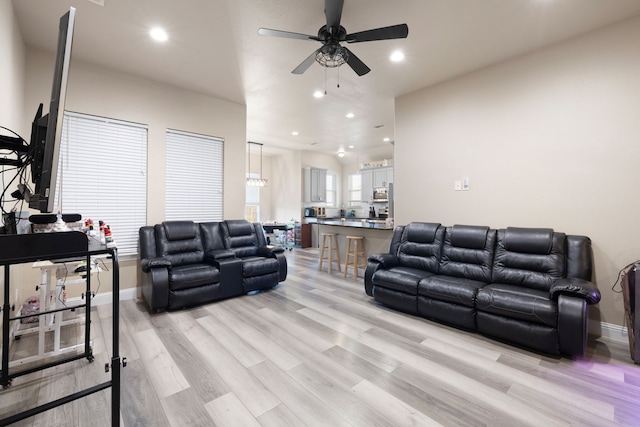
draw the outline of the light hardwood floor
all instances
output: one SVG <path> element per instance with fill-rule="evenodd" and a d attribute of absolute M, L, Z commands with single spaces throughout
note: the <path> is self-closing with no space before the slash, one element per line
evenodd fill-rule
<path fill-rule="evenodd" d="M 499 426 L 575 426 L 640 425 L 640 365 L 632 364 L 627 344 L 603 339 L 591 340 L 586 359 L 577 361 L 537 354 L 470 333 L 383 308 L 364 293 L 362 280 L 343 279 L 342 273 L 317 272 L 318 250 L 297 250 L 287 253 L 290 274 L 285 282 L 269 291 L 210 304 L 193 309 L 150 315 L 142 303 L 130 300 L 121 302 L 120 354 L 129 362 L 122 372 L 121 425 L 126 426 L 378 426 L 482 425 Z M 95 361 L 89 364 L 85 359 L 15 379 L 10 389 L 0 391 L 0 418 L 111 378 L 103 370 L 111 355 L 111 305 L 97 306 L 92 325 Z M 106 390 L 15 424 L 21 426 L 110 426 L 110 390 Z M 11 346 L 15 357 L 28 353 L 31 342 L 26 337 Z M 71 343 L 83 335 L 81 325 L 66 329 L 63 341 Z"/>

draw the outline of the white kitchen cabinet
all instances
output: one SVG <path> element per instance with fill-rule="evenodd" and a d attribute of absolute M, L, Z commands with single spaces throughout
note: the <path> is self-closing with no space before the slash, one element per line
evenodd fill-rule
<path fill-rule="evenodd" d="M 389 183 L 393 182 L 393 167 L 384 167 L 372 169 L 373 173 L 373 188 L 388 188 Z"/>
<path fill-rule="evenodd" d="M 360 175 L 361 173 L 361 192 L 362 202 L 369 203 L 372 198 L 373 194 L 373 169 L 368 169 L 364 170 L 361 170 Z"/>
<path fill-rule="evenodd" d="M 304 168 L 304 201 L 309 203 L 316 202 L 326 202 L 326 181 L 327 171 L 326 169 L 312 168 Z"/>
<path fill-rule="evenodd" d="M 369 203 L 373 196 L 373 192 L 375 188 L 388 188 L 389 184 L 393 182 L 393 167 L 380 167 L 382 168 L 361 169 L 361 179 L 362 201 Z"/>

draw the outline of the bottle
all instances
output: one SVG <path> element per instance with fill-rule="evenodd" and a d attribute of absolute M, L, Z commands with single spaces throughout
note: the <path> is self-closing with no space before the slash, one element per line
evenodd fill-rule
<path fill-rule="evenodd" d="M 111 231 L 109 225 L 106 225 L 105 228 L 105 243 L 108 244 L 112 242 L 113 240 Z"/>
<path fill-rule="evenodd" d="M 103 221 L 101 220 L 99 220 L 99 233 L 100 243 L 104 245 L 105 243 L 106 245 L 105 232 L 105 225 Z"/>
<path fill-rule="evenodd" d="M 97 233 L 94 227 L 94 224 L 92 219 L 88 219 L 89 227 L 89 235 L 93 237 L 96 236 Z"/>

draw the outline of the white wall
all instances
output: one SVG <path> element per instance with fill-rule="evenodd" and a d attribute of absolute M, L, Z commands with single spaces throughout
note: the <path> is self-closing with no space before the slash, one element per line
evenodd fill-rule
<path fill-rule="evenodd" d="M 270 160 L 271 166 L 271 173 L 269 183 L 271 190 L 271 210 L 273 219 L 281 221 L 287 221 L 293 219 L 300 222 L 302 215 L 302 163 L 303 153 L 300 151 L 292 151 L 287 153 L 271 156 Z"/>
<path fill-rule="evenodd" d="M 1 1 L 0 6 L 0 59 L 0 108 L 0 125 L 12 130 L 27 139 L 30 122 L 25 120 L 22 115 L 24 88 L 25 50 L 22 38 L 14 16 L 13 6 L 10 1 Z M 11 283 L 19 283 L 21 278 L 18 269 L 12 268 L 10 277 Z M 0 299 L 4 300 L 4 273 L 0 279 Z M 14 299 L 15 295 L 12 291 L 10 298 L 10 303 L 18 303 Z M 10 133 L 0 130 L 0 134 L 14 136 Z M 7 175 L 5 184 L 11 179 Z M 9 193 L 14 190 L 12 185 Z M 13 206 L 5 205 L 7 209 Z M 2 319 L 0 319 L 0 327 L 2 324 Z"/>
<path fill-rule="evenodd" d="M 620 269 L 640 257 L 640 234 L 636 223 L 640 200 L 636 195 L 640 174 L 640 45 L 640 19 L 635 19 L 584 36 L 397 99 L 396 108 L 395 179 L 396 224 L 404 224 L 413 221 L 432 221 L 450 225 L 458 223 L 489 225 L 496 228 L 511 226 L 550 227 L 567 233 L 587 235 L 592 239 L 595 258 L 595 278 L 604 298 L 591 315 L 605 322 L 623 324 L 623 306 L 621 295 L 610 291 Z M 470 181 L 470 192 L 454 192 L 454 181 L 467 177 Z"/>
<path fill-rule="evenodd" d="M 72 60 L 67 91 L 66 110 L 141 123 L 148 125 L 148 197 L 147 218 L 150 225 L 164 220 L 165 170 L 165 132 L 167 128 L 175 129 L 219 137 L 225 139 L 224 212 L 225 218 L 243 218 L 245 199 L 246 110 L 245 106 L 132 76 Z M 49 101 L 53 71 L 53 55 L 39 51 L 29 51 L 27 55 L 26 101 L 24 114 L 28 117 L 40 102 Z M 91 147 L 97 151 L 103 147 Z"/>
<path fill-rule="evenodd" d="M 19 28 L 15 19 L 12 2 L 4 1 L 0 3 L 0 54 L 1 59 L 0 64 L 0 125 L 8 128 L 22 135 L 22 137 L 28 140 L 29 135 L 25 135 L 29 129 L 30 122 L 23 120 L 22 111 L 23 107 L 24 85 L 25 55 L 24 43 Z M 1 129 L 2 135 L 11 135 Z"/>

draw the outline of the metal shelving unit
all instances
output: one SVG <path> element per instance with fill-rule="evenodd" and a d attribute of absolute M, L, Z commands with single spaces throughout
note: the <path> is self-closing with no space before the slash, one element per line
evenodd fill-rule
<path fill-rule="evenodd" d="M 107 247 L 79 232 L 60 232 L 19 235 L 0 235 L 0 263 L 4 268 L 4 300 L 2 308 L 3 321 L 2 330 L 2 363 L 0 375 L 0 384 L 7 390 L 14 378 L 84 358 L 90 362 L 94 359 L 90 342 L 91 308 L 91 256 L 106 255 L 111 258 L 113 281 L 113 353 L 110 364 L 105 366 L 105 370 L 111 373 L 111 380 L 76 392 L 61 398 L 7 417 L 0 420 L 0 426 L 7 425 L 111 387 L 112 426 L 118 426 L 120 418 L 120 369 L 126 365 L 126 360 L 121 358 L 119 354 L 119 263 L 116 249 Z M 79 306 L 68 306 L 42 310 L 34 315 L 41 316 L 62 315 L 62 311 L 85 307 L 85 326 L 84 349 L 82 353 L 58 358 L 54 361 L 40 364 L 28 369 L 14 370 L 9 360 L 10 323 L 35 314 L 31 314 L 11 317 L 10 292 L 10 267 L 13 265 L 46 260 L 58 260 L 67 258 L 86 258 L 87 265 L 85 303 Z"/>

